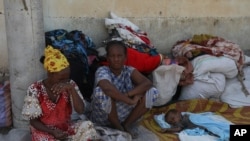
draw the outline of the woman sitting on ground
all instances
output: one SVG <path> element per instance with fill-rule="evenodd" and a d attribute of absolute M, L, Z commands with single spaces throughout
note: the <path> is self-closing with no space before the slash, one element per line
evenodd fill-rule
<path fill-rule="evenodd" d="M 37 81 L 32 84 L 28 87 L 27 94 L 24 100 L 24 104 L 22 114 L 24 118 L 30 121 L 30 127 L 31 131 L 32 141 L 52 141 L 68 139 L 79 140 L 93 140 L 98 138 L 98 134 L 93 127 L 93 124 L 89 121 L 78 121 L 75 123 L 71 122 L 71 115 L 73 110 L 80 114 L 84 113 L 85 102 L 80 92 L 78 87 L 74 81 L 69 79 L 70 73 L 69 63 L 63 54 L 58 50 L 48 45 L 45 50 L 44 67 L 47 71 L 47 78 L 42 80 Z"/>
<path fill-rule="evenodd" d="M 99 68 L 96 72 L 95 79 L 95 87 L 91 102 L 92 112 L 90 117 L 92 121 L 100 125 L 110 126 L 114 128 L 122 131 L 126 131 L 131 134 L 133 139 L 137 136 L 135 132 L 134 134 L 131 129 L 131 125 L 137 121 L 141 117 L 152 107 L 158 96 L 158 92 L 156 88 L 154 88 L 150 80 L 148 79 L 137 70 L 133 67 L 124 65 L 126 60 L 127 52 L 126 46 L 124 45 L 122 41 L 114 41 L 109 42 L 106 47 L 108 66 L 103 66 Z"/>

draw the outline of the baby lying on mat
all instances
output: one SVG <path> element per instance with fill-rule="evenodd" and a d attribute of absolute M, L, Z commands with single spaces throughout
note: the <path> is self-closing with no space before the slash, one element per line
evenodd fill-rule
<path fill-rule="evenodd" d="M 231 122 L 227 120 L 222 117 L 211 112 L 195 113 L 183 112 L 179 112 L 179 111 L 175 109 L 171 109 L 165 114 L 155 115 L 154 118 L 161 128 L 161 130 L 163 133 L 167 132 L 171 133 L 180 132 L 182 131 L 187 133 L 188 135 L 195 136 L 204 135 L 208 134 L 213 135 L 219 137 L 219 140 L 229 140 L 230 126 Z"/>

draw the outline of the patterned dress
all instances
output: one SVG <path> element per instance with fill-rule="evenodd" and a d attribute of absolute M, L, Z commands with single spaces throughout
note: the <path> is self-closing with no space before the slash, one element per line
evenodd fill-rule
<path fill-rule="evenodd" d="M 41 79 L 28 87 L 27 94 L 24 100 L 24 104 L 23 108 L 22 113 L 24 119 L 29 120 L 35 118 L 39 118 L 42 123 L 52 129 L 59 129 L 63 131 L 69 135 L 69 139 L 78 138 L 81 138 L 79 133 L 77 138 L 76 133 L 81 132 L 82 135 L 85 134 L 84 136 L 89 139 L 93 139 L 97 136 L 96 132 L 93 127 L 92 123 L 89 121 L 76 122 L 76 123 L 71 122 L 72 105 L 70 96 L 65 92 L 62 92 L 56 103 L 54 103 L 50 100 L 45 87 Z M 32 137 L 32 141 L 55 141 L 56 139 L 51 135 L 46 132 L 40 131 L 35 128 L 31 125 L 30 126 Z M 79 96 L 83 99 L 78 87 L 72 79 L 70 82 L 75 88 Z M 80 131 L 79 128 L 85 128 Z M 87 140 L 86 138 L 81 140 Z"/>
<path fill-rule="evenodd" d="M 123 94 L 133 89 L 135 87 L 134 86 L 131 79 L 130 80 L 133 70 L 136 69 L 130 66 L 124 66 L 123 70 L 119 76 L 115 76 L 107 66 L 102 66 L 96 71 L 95 86 L 94 92 L 92 96 L 91 105 L 92 111 L 90 117 L 91 121 L 100 125 L 109 125 L 110 123 L 108 120 L 108 114 L 110 113 L 111 109 L 111 98 L 104 93 L 101 88 L 97 86 L 98 82 L 104 79 L 109 81 Z M 136 105 L 129 105 L 123 102 L 117 101 L 116 104 L 117 111 L 118 117 L 120 122 L 123 122 L 127 117 Z M 153 104 L 156 100 L 158 97 L 158 92 L 156 88 L 152 87 L 146 93 L 146 105 L 144 105 L 148 108 L 152 108 Z"/>

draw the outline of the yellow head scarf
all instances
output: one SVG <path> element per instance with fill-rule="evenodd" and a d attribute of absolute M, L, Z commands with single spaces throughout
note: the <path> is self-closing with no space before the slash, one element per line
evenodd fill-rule
<path fill-rule="evenodd" d="M 45 48 L 45 52 L 44 67 L 45 69 L 50 72 L 58 72 L 68 67 L 69 65 L 69 63 L 66 58 L 58 49 L 54 49 L 52 46 L 48 46 Z"/>

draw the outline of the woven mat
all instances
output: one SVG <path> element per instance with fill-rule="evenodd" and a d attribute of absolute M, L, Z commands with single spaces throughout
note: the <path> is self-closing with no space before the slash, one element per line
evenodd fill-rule
<path fill-rule="evenodd" d="M 250 107 L 234 108 L 230 108 L 228 104 L 216 101 L 211 100 L 199 99 L 192 99 L 194 100 L 189 100 L 181 101 L 162 107 L 158 108 L 154 108 L 152 109 L 144 115 L 143 119 L 140 124 L 142 125 L 158 136 L 159 140 L 162 141 L 179 141 L 178 137 L 176 134 L 162 133 L 160 132 L 160 128 L 156 123 L 153 118 L 153 116 L 158 114 L 165 113 L 170 109 L 174 109 L 173 108 L 177 109 L 182 112 L 191 112 L 195 113 L 206 112 L 213 112 L 220 115 L 224 117 L 235 124 L 250 124 Z"/>

